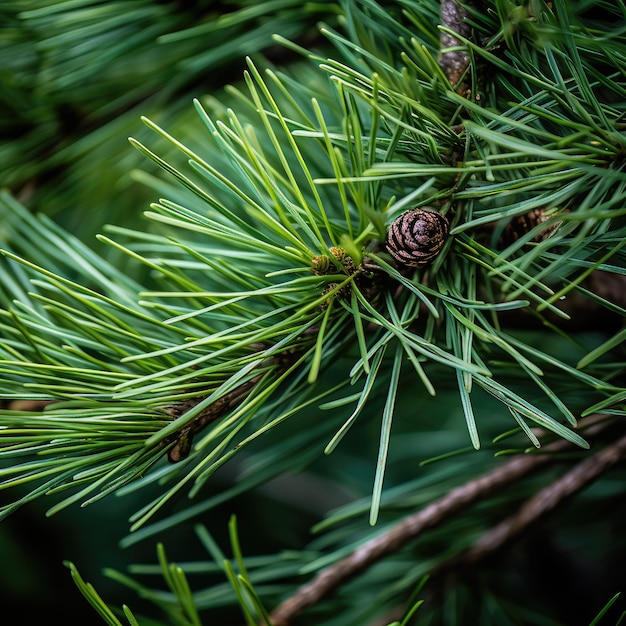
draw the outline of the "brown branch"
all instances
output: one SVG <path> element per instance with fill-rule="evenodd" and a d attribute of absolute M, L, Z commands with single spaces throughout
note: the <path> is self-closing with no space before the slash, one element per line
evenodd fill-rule
<path fill-rule="evenodd" d="M 441 49 L 439 64 L 446 75 L 450 83 L 459 93 L 467 92 L 467 86 L 460 82 L 470 62 L 467 52 L 463 49 L 459 49 L 462 45 L 461 41 L 451 33 L 440 31 L 440 45 Z M 441 0 L 440 13 L 441 24 L 450 30 L 467 39 L 471 36 L 471 30 L 467 20 L 469 15 L 465 8 L 455 0 Z"/>
<path fill-rule="evenodd" d="M 480 500 L 489 497 L 498 490 L 510 485 L 551 460 L 550 454 L 535 454 L 517 457 L 476 479 L 469 481 L 416 513 L 410 515 L 383 534 L 365 543 L 351 554 L 318 573 L 316 577 L 298 589 L 295 593 L 280 604 L 271 614 L 271 625 L 276 626 L 288 626 L 295 616 L 383 558 L 395 552 L 423 532 L 437 525 Z M 594 433 L 605 427 L 605 416 L 591 416 L 579 422 L 579 428 L 587 428 Z M 551 454 L 569 449 L 572 445 L 563 439 L 543 447 L 542 452 Z"/>
<path fill-rule="evenodd" d="M 490 530 L 470 548 L 463 553 L 441 564 L 432 574 L 433 575 L 461 566 L 471 566 L 491 555 L 518 536 L 532 525 L 552 511 L 565 500 L 580 491 L 612 467 L 626 456 L 626 435 L 592 456 L 587 458 L 563 476 L 533 496 L 515 513 Z"/>
<path fill-rule="evenodd" d="M 223 417 L 243 403 L 266 375 L 266 372 L 262 372 L 242 383 L 203 409 L 188 423 L 175 433 L 164 440 L 162 445 L 169 446 L 167 457 L 170 462 L 175 463 L 184 460 L 190 453 L 194 435 L 202 430 L 211 423 Z M 280 375 L 289 369 L 303 352 L 302 346 L 295 346 L 275 354 L 263 360 L 259 367 L 273 366 L 275 374 Z M 171 406 L 166 409 L 172 418 L 176 420 L 206 399 L 209 395 L 199 396 Z M 318 331 L 317 326 L 304 331 L 303 335 L 316 335 Z M 256 344 L 249 347 L 261 350 L 268 348 L 262 344 Z"/>
<path fill-rule="evenodd" d="M 260 374 L 238 386 L 212 403 L 199 413 L 190 423 L 183 427 L 171 438 L 165 440 L 164 444 L 168 445 L 175 440 L 174 444 L 168 451 L 167 456 L 169 461 L 173 463 L 182 461 L 189 455 L 194 435 L 205 428 L 209 424 L 225 415 L 244 401 L 264 375 Z M 171 409 L 172 417 L 176 419 L 191 409 L 205 398 L 195 398 L 187 402 L 177 405 Z"/>
<path fill-rule="evenodd" d="M 12 411 L 35 412 L 43 411 L 47 406 L 54 403 L 56 401 L 46 400 L 23 399 L 19 400 L 12 400 L 10 401 L 0 400 L 0 408 L 4 409 L 5 407 Z"/>
<path fill-rule="evenodd" d="M 437 577 L 464 569 L 468 570 L 500 550 L 553 510 L 569 497 L 582 489 L 626 456 L 626 435 L 619 440 L 581 463 L 561 478 L 544 489 L 531 498 L 514 514 L 489 531 L 470 548 L 464 552 L 442 563 L 429 573 L 431 583 Z M 400 621 L 405 613 L 404 606 L 396 606 L 381 619 L 369 626 L 383 626 L 395 620 Z"/>

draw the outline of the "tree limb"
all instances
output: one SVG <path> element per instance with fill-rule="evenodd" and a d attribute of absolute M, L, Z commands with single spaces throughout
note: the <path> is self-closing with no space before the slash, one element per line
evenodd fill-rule
<path fill-rule="evenodd" d="M 494 553 L 519 535 L 534 523 L 552 511 L 565 500 L 581 490 L 607 471 L 626 456 L 626 434 L 615 442 L 580 463 L 559 479 L 550 484 L 524 503 L 518 511 L 491 529 L 468 550 L 438 567 L 433 575 L 442 570 L 448 570 L 458 565 L 471 566 Z"/>
<path fill-rule="evenodd" d="M 467 90 L 467 85 L 461 84 L 461 80 L 470 62 L 468 54 L 462 47 L 462 42 L 455 36 L 447 32 L 440 31 L 440 45 L 441 51 L 439 59 L 439 65 L 446 75 L 450 83 L 460 94 Z M 457 0 L 441 0 L 440 11 L 440 19 L 443 26 L 467 39 L 470 37 L 471 31 L 470 27 L 466 20 L 469 16 L 467 11 Z"/>
<path fill-rule="evenodd" d="M 270 617 L 272 626 L 288 626 L 295 616 L 383 558 L 397 551 L 423 532 L 439 524 L 484 498 L 520 479 L 551 460 L 551 454 L 569 449 L 572 445 L 563 439 L 543 447 L 542 452 L 517 457 L 478 478 L 468 482 L 398 523 L 385 533 L 366 542 L 351 554 L 318 573 L 311 581 L 301 587 L 274 610 Z M 588 428 L 596 432 L 605 427 L 606 417 L 595 415 L 580 421 L 579 428 Z M 588 460 L 590 464 L 597 455 Z"/>

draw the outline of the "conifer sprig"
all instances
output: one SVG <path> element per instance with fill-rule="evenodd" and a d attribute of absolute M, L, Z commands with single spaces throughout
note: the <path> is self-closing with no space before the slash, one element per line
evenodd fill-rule
<path fill-rule="evenodd" d="M 591 349 L 566 334 L 580 300 L 623 321 L 623 300 L 592 290 L 589 279 L 597 274 L 623 277 L 625 264 L 624 40 L 620 29 L 584 23 L 584 4 L 530 2 L 519 6 L 496 0 L 483 13 L 467 6 L 471 28 L 452 33 L 449 23 L 437 29 L 438 2 L 400 2 L 395 8 L 366 0 L 341 4 L 341 29 L 326 25 L 321 31 L 336 51 L 328 57 L 276 38 L 304 58 L 293 68 L 278 72 L 250 61 L 241 86 L 228 90 L 228 102 L 198 97 L 193 137 L 183 137 L 144 117 L 152 138 L 130 142 L 169 175 L 169 184 L 144 175 L 163 195 L 146 212 L 146 229 L 111 226 L 99 238 L 105 252 L 96 253 L 45 216 L 34 217 L 7 194 L 1 195 L 0 386 L 2 400 L 35 400 L 47 404 L 44 412 L 0 408 L 0 488 L 26 487 L 26 494 L 0 509 L 0 517 L 41 496 L 54 496 L 51 514 L 75 503 L 86 505 L 113 493 L 134 494 L 156 484 L 158 493 L 132 516 L 129 544 L 185 520 L 284 471 L 294 470 L 324 451 L 336 453 L 357 422 L 380 419 L 378 451 L 371 459 L 373 495 L 330 514 L 317 529 L 329 531 L 293 560 L 257 560 L 267 572 L 248 570 L 235 544 L 237 575 L 205 534 L 205 544 L 225 572 L 249 623 L 266 614 L 252 582 L 315 572 L 353 552 L 376 530 L 362 528 L 361 520 L 391 525 L 391 509 L 407 513 L 458 484 L 458 464 L 383 490 L 397 404 L 409 393 L 414 404 L 450 385 L 456 389 L 473 449 L 483 445 L 486 417 L 475 409 L 475 399 L 490 396 L 511 419 L 516 450 L 540 447 L 555 434 L 583 449 L 589 445 L 575 429 L 578 417 L 596 411 L 624 417 L 622 330 L 607 332 Z M 400 214 L 414 207 L 432 207 L 451 222 L 450 234 L 432 266 L 414 271 L 397 265 L 384 247 L 386 229 Z M 392 577 L 384 569 L 367 578 L 349 613 L 356 620 L 394 599 L 433 567 L 468 546 L 468 535 L 441 530 L 446 550 L 420 563 L 395 553 Z M 197 497 L 219 467 L 269 434 L 277 437 L 254 469 L 223 493 L 169 515 L 168 506 L 181 491 Z M 159 564 L 173 594 L 164 601 L 181 623 L 197 623 L 197 610 L 234 598 L 224 587 L 193 598 L 182 569 L 168 565 L 162 551 Z M 467 53 L 467 71 L 453 86 L 441 60 L 442 31 Z M 502 502 L 491 500 L 468 523 L 476 533 Z M 73 569 L 78 585 L 112 624 L 119 623 Z M 541 345 L 517 328 L 512 319 L 541 324 Z M 463 451 L 462 473 L 481 467 L 487 457 Z M 281 425 L 316 412 L 314 418 L 281 439 Z M 225 21 L 239 25 L 256 12 L 232 13 Z M 624 19 L 620 3 L 601 10 Z M 490 444 L 488 452 L 512 452 Z"/>
<path fill-rule="evenodd" d="M 400 372 L 406 360 L 430 394 L 437 391 L 428 374 L 429 362 L 447 366 L 456 379 L 473 446 L 479 447 L 479 429 L 470 398 L 474 383 L 502 402 L 527 434 L 527 419 L 583 446 L 584 441 L 543 408 L 523 398 L 500 377 L 497 353 L 520 369 L 549 398 L 566 421 L 575 424 L 574 414 L 551 388 L 544 369 L 574 377 L 595 390 L 621 392 L 609 382 L 526 345 L 500 328 L 497 311 L 534 307 L 560 313 L 554 301 L 573 287 L 556 292 L 546 279 L 569 280 L 597 242 L 612 236 L 615 242 L 590 268 L 605 267 L 620 253 L 621 241 L 607 229 L 624 177 L 617 160 L 623 148 L 606 140 L 607 124 L 618 124 L 620 112 L 593 99 L 593 91 L 561 79 L 554 46 L 572 47 L 568 37 L 552 37 L 535 74 L 533 95 L 512 106 L 486 93 L 463 98 L 451 90 L 442 72 L 425 80 L 435 58 L 401 40 L 402 52 L 383 50 L 358 27 L 354 40 L 328 33 L 351 62 L 364 51 L 370 74 L 344 60 L 326 59 L 319 68 L 330 77 L 319 98 L 293 92 L 291 78 L 271 71 L 262 74 L 251 61 L 245 80 L 249 95 L 237 94 L 242 110 L 214 118 L 196 101 L 198 112 L 209 133 L 200 154 L 146 119 L 148 126 L 183 154 L 189 165 L 166 161 L 141 143 L 132 142 L 186 188 L 186 204 L 162 199 L 146 215 L 166 228 L 167 235 L 128 232 L 128 245 L 102 236 L 101 240 L 148 268 L 158 289 L 141 287 L 43 219 L 34 223 L 14 202 L 4 199 L 16 224 L 7 256 L 24 267 L 11 266 L 4 327 L 7 338 L 3 362 L 5 397 L 30 397 L 54 401 L 46 412 L 57 417 L 54 444 L 44 429 L 55 422 L 34 416 L 28 428 L 15 430 L 16 416 L 6 416 L 11 454 L 48 447 L 67 450 L 66 434 L 81 471 L 61 458 L 12 468 L 9 483 L 52 476 L 36 494 L 87 484 L 63 503 L 105 495 L 143 473 L 168 446 L 173 460 L 183 460 L 192 449 L 193 435 L 217 422 L 192 453 L 195 465 L 141 518 L 144 522 L 187 482 L 208 478 L 249 420 L 280 422 L 263 412 L 264 401 L 302 368 L 308 372 L 292 390 L 296 399 L 343 346 L 357 345 L 359 354 L 344 382 L 361 386 L 355 410 L 328 445 L 330 452 L 361 412 L 380 372 L 390 371 L 370 520 L 376 521 Z M 414 202 L 435 204 L 453 220 L 452 237 L 424 280 L 398 272 L 379 242 L 390 219 Z M 535 246 L 521 248 L 543 224 L 500 252 L 481 240 L 481 227 L 542 207 L 553 207 L 555 233 Z M 83 455 L 82 419 L 113 425 L 99 430 L 104 448 L 99 455 Z M 508 80 L 528 80 L 529 66 L 509 68 L 497 93 L 518 95 Z M 125 432 L 116 417 L 122 415 L 140 436 L 120 449 L 114 432 Z M 389 24 L 389 15 L 371 2 L 362 9 Z M 592 209 L 582 190 L 602 184 Z M 579 125 L 591 119 L 598 134 L 581 136 Z M 61 241 L 74 252 L 61 256 L 52 242 Z M 566 248 L 570 254 L 536 254 Z M 355 22 L 364 16 L 356 9 L 349 14 Z M 491 62 L 490 51 L 473 50 Z M 555 115 L 570 121 L 555 125 Z M 438 105 L 422 106 L 425 97 Z"/>

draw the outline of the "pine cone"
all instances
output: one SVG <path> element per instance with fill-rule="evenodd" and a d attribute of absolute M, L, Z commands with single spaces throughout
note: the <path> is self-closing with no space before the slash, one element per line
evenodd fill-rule
<path fill-rule="evenodd" d="M 386 239 L 386 248 L 390 255 L 402 266 L 416 268 L 423 268 L 430 264 L 442 249 L 449 232 L 449 223 L 446 217 L 432 209 L 424 208 L 408 210 L 400 215 L 389 227 Z"/>

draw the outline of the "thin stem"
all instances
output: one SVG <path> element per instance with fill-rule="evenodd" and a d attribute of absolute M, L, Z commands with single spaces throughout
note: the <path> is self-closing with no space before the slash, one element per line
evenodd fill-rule
<path fill-rule="evenodd" d="M 508 486 L 552 460 L 552 454 L 568 449 L 572 445 L 563 439 L 543 447 L 543 454 L 535 453 L 517 457 L 487 473 L 458 487 L 418 512 L 408 516 L 388 531 L 363 544 L 351 554 L 323 570 L 312 580 L 298 589 L 295 593 L 280 604 L 271 614 L 272 626 L 289 626 L 294 617 L 382 559 L 394 553 L 423 532 L 444 522 L 461 511 L 490 496 L 498 490 Z M 594 433 L 606 426 L 606 417 L 596 415 L 579 421 L 581 430 L 594 425 Z"/>
<path fill-rule="evenodd" d="M 441 565 L 441 569 L 447 569 L 457 564 L 472 565 L 494 553 L 513 540 L 534 523 L 555 509 L 568 498 L 580 491 L 612 467 L 626 456 L 626 434 L 614 443 L 581 462 L 559 479 L 552 483 L 525 502 L 519 510 L 483 535 L 474 545 L 461 555 Z"/>
<path fill-rule="evenodd" d="M 451 33 L 457 33 L 467 39 L 471 35 L 471 30 L 467 21 L 469 15 L 465 8 L 455 0 L 441 0 L 440 17 L 442 25 L 453 32 L 442 30 L 440 34 L 440 44 L 441 50 L 439 64 L 446 75 L 451 85 L 458 88 L 461 80 L 470 62 L 469 57 L 460 40 Z"/>

